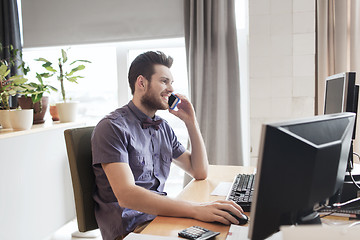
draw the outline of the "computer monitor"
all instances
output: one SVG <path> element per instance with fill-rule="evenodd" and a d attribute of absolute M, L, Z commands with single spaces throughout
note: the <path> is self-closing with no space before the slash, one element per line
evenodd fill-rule
<path fill-rule="evenodd" d="M 325 93 L 324 110 L 324 114 L 328 114 L 346 112 L 350 112 L 357 113 L 358 103 L 359 86 L 355 84 L 356 82 L 356 72 L 343 72 L 327 77 L 325 83 Z M 356 119 L 352 138 L 355 139 L 356 125 Z"/>
<path fill-rule="evenodd" d="M 278 231 L 281 225 L 293 225 L 309 223 L 320 223 L 318 216 L 314 210 L 319 203 L 323 203 L 340 189 L 343 184 L 355 118 L 355 113 L 341 113 L 317 116 L 305 119 L 294 120 L 286 122 L 263 125 L 260 150 L 254 189 L 254 193 L 250 216 L 249 239 L 264 239 Z"/>

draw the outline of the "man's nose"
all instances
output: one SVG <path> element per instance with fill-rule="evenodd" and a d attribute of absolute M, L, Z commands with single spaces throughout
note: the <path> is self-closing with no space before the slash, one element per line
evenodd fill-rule
<path fill-rule="evenodd" d="M 174 92 L 174 88 L 173 88 L 172 84 L 168 84 L 167 90 L 171 93 Z"/>

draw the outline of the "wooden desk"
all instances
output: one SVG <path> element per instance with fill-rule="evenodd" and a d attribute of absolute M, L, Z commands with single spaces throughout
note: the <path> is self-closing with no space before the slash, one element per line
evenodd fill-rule
<path fill-rule="evenodd" d="M 210 195 L 212 192 L 220 182 L 232 182 L 236 174 L 241 173 L 254 173 L 254 167 L 228 166 L 217 166 L 211 165 L 209 169 L 209 174 L 207 180 L 195 181 L 191 181 L 177 197 L 179 199 L 196 202 L 207 202 L 224 199 L 224 197 Z M 230 227 L 216 223 L 207 223 L 193 219 L 157 216 L 141 233 L 146 234 L 165 236 L 177 236 L 179 231 L 188 227 L 195 225 L 207 228 L 220 233 L 215 239 L 218 240 L 225 240 Z"/>

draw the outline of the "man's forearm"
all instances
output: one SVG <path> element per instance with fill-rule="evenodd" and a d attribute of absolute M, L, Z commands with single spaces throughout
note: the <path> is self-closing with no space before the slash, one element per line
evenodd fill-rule
<path fill-rule="evenodd" d="M 195 216 L 194 209 L 195 205 L 189 202 L 179 200 L 160 195 L 138 186 L 134 185 L 121 193 L 120 196 L 117 197 L 119 205 L 122 207 L 128 208 L 143 212 L 148 214 L 157 215 L 179 217 L 186 217 L 191 218 Z"/>
<path fill-rule="evenodd" d="M 191 144 L 191 162 L 192 174 L 195 179 L 204 179 L 207 177 L 208 167 L 208 161 L 205 144 L 204 143 L 200 130 L 199 126 L 196 120 L 196 119 L 190 123 L 186 123 L 186 126 L 188 131 Z"/>
<path fill-rule="evenodd" d="M 238 224 L 238 221 L 234 217 L 229 214 L 229 212 L 233 212 L 240 217 L 241 209 L 236 203 L 229 201 L 218 201 L 207 203 L 194 203 L 162 196 L 138 186 L 133 186 L 123 193 L 126 196 L 123 200 L 119 199 L 119 204 L 124 207 L 154 215 L 177 217 L 183 217 L 196 219 L 208 222 L 217 222 L 225 224 Z"/>

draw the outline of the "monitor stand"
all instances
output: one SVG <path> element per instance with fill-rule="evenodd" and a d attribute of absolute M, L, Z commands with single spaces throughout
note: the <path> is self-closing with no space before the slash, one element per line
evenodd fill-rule
<path fill-rule="evenodd" d="M 300 225 L 320 224 L 321 224 L 321 221 L 319 213 L 311 209 L 311 210 L 306 211 L 301 215 L 297 221 L 297 224 Z"/>

